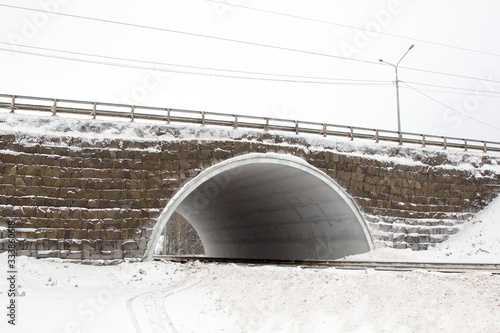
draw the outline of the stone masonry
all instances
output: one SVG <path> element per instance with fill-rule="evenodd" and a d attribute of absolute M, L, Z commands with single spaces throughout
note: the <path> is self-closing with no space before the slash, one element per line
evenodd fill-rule
<path fill-rule="evenodd" d="M 500 177 L 487 166 L 497 166 L 499 157 L 475 154 L 475 164 L 468 168 L 460 167 L 460 161 L 465 161 L 471 156 L 465 153 L 452 153 L 434 151 L 427 153 L 420 149 L 395 147 L 363 148 L 362 152 L 332 139 L 331 145 L 316 149 L 301 137 L 248 131 L 224 140 L 183 140 L 179 134 L 179 127 L 155 126 L 159 138 L 167 132 L 175 139 L 92 139 L 66 135 L 62 132 L 50 135 L 4 134 L 0 136 L 0 227 L 10 220 L 15 221 L 18 241 L 18 253 L 36 257 L 54 257 L 83 260 L 142 258 L 159 214 L 179 188 L 206 168 L 219 162 L 243 154 L 273 152 L 293 155 L 301 157 L 333 178 L 353 197 L 369 224 L 376 244 L 400 248 L 426 249 L 430 245 L 443 241 L 458 230 L 459 226 L 490 202 L 499 191 Z M 0 251 L 5 250 L 6 229 L 0 229 Z M 400 156 L 411 157 L 413 164 L 398 164 Z"/>

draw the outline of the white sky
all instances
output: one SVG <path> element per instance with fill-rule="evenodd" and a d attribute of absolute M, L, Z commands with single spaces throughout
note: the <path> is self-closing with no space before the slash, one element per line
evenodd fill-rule
<path fill-rule="evenodd" d="M 28 1 L 0 0 L 0 4 L 19 6 L 212 36 L 375 62 L 374 64 L 187 35 L 9 8 L 0 6 L 0 42 L 20 43 L 29 46 L 162 63 L 264 73 L 363 80 L 394 81 L 394 68 L 378 63 L 379 58 L 395 64 L 412 44 L 416 44 L 400 64 L 399 78 L 422 92 L 417 92 L 400 83 L 402 131 L 500 141 L 500 21 L 498 17 L 500 2 L 493 0 L 465 1 L 453 0 L 360 0 L 354 1 L 306 0 L 218 0 L 239 6 L 222 5 L 202 0 L 133 1 L 129 0 L 46 0 Z M 128 68 L 72 61 L 4 51 L 0 51 L 0 93 L 167 107 L 294 119 L 397 130 L 395 86 L 379 87 L 355 85 L 296 83 L 181 74 L 155 70 Z M 237 6 L 251 7 L 368 29 L 412 38 L 405 39 L 247 9 Z M 420 72 L 408 68 L 481 78 L 477 80 Z M 423 41 L 445 44 L 494 54 L 490 55 L 431 44 Z M 17 47 L 18 50 L 54 55 L 52 51 Z M 411 82 L 462 88 L 470 91 L 412 84 Z M 91 59 L 123 64 L 129 62 L 100 58 Z M 13 50 L 13 46 L 0 44 L 0 48 Z M 181 68 L 155 65 L 156 69 Z M 185 67 L 184 71 L 209 72 Z M 256 74 L 233 74 L 255 78 Z M 74 58 L 90 59 L 80 55 L 69 55 Z M 478 91 L 494 92 L 488 95 Z"/>

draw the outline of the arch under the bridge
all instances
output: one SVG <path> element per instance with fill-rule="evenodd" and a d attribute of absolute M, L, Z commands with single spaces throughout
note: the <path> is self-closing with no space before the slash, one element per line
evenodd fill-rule
<path fill-rule="evenodd" d="M 224 161 L 205 170 L 179 190 L 162 212 L 154 229 L 145 254 L 145 260 L 152 260 L 155 247 L 167 222 L 174 211 L 179 213 L 190 222 L 198 234 L 203 244 L 206 256 L 230 258 L 275 259 L 322 259 L 327 260 L 370 251 L 373 246 L 368 228 L 353 200 L 336 182 L 321 171 L 297 157 L 280 154 L 256 154 L 240 156 Z"/>

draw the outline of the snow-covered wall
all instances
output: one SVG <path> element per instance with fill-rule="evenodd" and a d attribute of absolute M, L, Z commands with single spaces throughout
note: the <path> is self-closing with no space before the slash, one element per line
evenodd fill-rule
<path fill-rule="evenodd" d="M 131 258 L 142 258 L 158 215 L 179 188 L 209 166 L 242 154 L 271 152 L 299 156 L 335 180 L 354 198 L 368 223 L 376 244 L 399 248 L 425 249 L 430 245 L 443 241 L 458 230 L 458 226 L 488 204 L 500 190 L 500 157 L 492 155 L 391 146 L 312 136 L 299 136 L 274 132 L 262 132 L 212 127 L 111 122 L 50 117 L 37 117 L 0 114 L 0 224 L 12 220 L 16 223 L 21 254 L 42 257 L 50 256 L 85 260 Z"/>

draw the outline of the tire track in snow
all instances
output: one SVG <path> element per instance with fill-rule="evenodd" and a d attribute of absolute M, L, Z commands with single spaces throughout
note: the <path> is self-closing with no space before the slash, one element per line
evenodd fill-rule
<path fill-rule="evenodd" d="M 126 306 L 131 320 L 137 333 L 142 333 L 139 321 L 133 307 L 134 301 L 141 301 L 146 313 L 153 332 L 171 332 L 176 333 L 178 332 L 174 325 L 172 320 L 165 309 L 165 300 L 170 296 L 193 287 L 203 281 L 209 275 L 209 268 L 203 266 L 202 269 L 193 273 L 189 271 L 185 272 L 186 276 L 178 282 L 168 287 L 161 290 L 157 290 L 140 294 L 128 299 Z M 202 273 L 203 270 L 203 275 L 199 278 L 197 273 Z"/>

